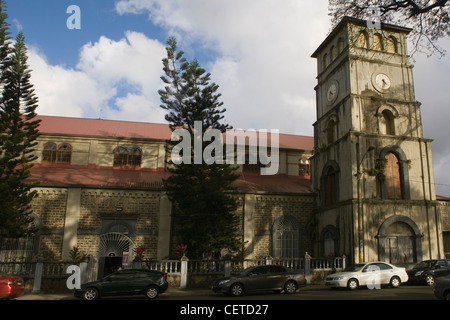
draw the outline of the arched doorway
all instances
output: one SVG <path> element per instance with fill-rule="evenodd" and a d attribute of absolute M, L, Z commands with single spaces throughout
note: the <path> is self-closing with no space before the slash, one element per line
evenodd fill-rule
<path fill-rule="evenodd" d="M 387 219 L 381 226 L 377 237 L 379 244 L 379 260 L 388 262 L 394 264 L 408 264 L 423 260 L 422 259 L 421 236 L 418 228 L 414 221 L 407 217 L 403 216 L 394 216 Z"/>
<path fill-rule="evenodd" d="M 99 274 L 100 278 L 105 276 L 111 273 L 116 271 L 121 268 L 127 268 L 131 262 L 133 251 L 134 245 L 132 240 L 127 236 L 121 233 L 117 232 L 111 232 L 109 233 L 103 234 L 100 236 L 99 255 Z"/>
<path fill-rule="evenodd" d="M 339 232 L 338 230 L 335 226 L 329 225 L 322 230 L 320 237 L 320 247 L 321 245 L 320 252 L 321 256 L 328 257 L 335 256 L 338 254 L 339 246 Z"/>

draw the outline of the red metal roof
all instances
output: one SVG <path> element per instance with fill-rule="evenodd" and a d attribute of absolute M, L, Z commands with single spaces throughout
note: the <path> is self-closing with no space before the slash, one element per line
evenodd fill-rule
<path fill-rule="evenodd" d="M 96 188 L 140 189 L 151 190 L 162 190 L 164 181 L 170 174 L 164 170 L 138 169 L 123 169 L 108 167 L 100 167 L 93 165 L 84 166 L 64 165 L 45 165 L 35 164 L 31 170 L 32 174 L 28 181 L 39 181 L 43 187 L 73 187 Z M 234 184 L 241 192 L 252 193 L 268 193 L 275 194 L 279 193 L 306 194 L 311 194 L 310 187 L 310 180 L 306 177 L 279 175 L 271 175 L 263 176 L 256 173 L 241 173 L 240 177 L 236 180 Z"/>
<path fill-rule="evenodd" d="M 46 116 L 39 115 L 36 118 L 41 120 L 39 131 L 45 134 L 70 135 L 73 136 L 90 136 L 120 138 L 138 138 L 156 140 L 170 140 L 172 132 L 167 124 L 160 124 L 141 122 L 110 120 L 81 118 Z M 279 147 L 282 149 L 313 150 L 314 144 L 314 137 L 288 134 L 279 134 Z M 270 147 L 270 142 L 267 146 Z"/>
<path fill-rule="evenodd" d="M 162 190 L 162 180 L 168 177 L 169 174 L 163 170 L 137 169 L 138 170 L 128 169 L 124 169 L 109 167 L 101 167 L 93 165 L 84 166 L 68 165 L 45 165 L 35 164 L 31 170 L 31 174 L 30 181 L 39 181 L 41 186 L 52 187 L 85 187 L 108 188 L 141 188 Z"/>
<path fill-rule="evenodd" d="M 66 117 L 44 116 L 40 116 L 35 117 L 41 120 L 39 132 L 49 134 L 56 134 L 76 136 L 93 136 L 102 137 L 125 138 L 137 138 L 163 140 L 171 139 L 171 131 L 168 125 L 164 124 L 157 124 L 141 122 L 122 121 L 97 119 L 77 118 Z"/>

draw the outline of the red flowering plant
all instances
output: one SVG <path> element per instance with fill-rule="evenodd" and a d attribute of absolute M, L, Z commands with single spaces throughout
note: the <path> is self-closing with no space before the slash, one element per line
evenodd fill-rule
<path fill-rule="evenodd" d="M 187 245 L 183 244 L 181 244 L 177 246 L 175 250 L 176 250 L 176 255 L 179 257 L 177 258 L 181 258 L 186 255 L 187 251 Z"/>
<path fill-rule="evenodd" d="M 134 261 L 142 261 L 143 259 L 143 254 L 146 248 L 142 245 L 141 245 L 136 248 L 132 250 L 134 251 L 136 255 L 134 259 Z"/>

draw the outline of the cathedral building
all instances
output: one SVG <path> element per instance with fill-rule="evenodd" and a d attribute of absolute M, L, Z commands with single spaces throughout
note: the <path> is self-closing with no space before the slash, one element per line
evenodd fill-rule
<path fill-rule="evenodd" d="M 317 60 L 316 117 L 313 137 L 279 134 L 278 169 L 275 175 L 261 175 L 259 165 L 239 164 L 237 184 L 240 207 L 236 213 L 241 219 L 241 235 L 246 244 L 244 258 L 262 258 L 269 255 L 276 259 L 305 257 L 306 252 L 314 257 L 346 255 L 351 262 L 382 260 L 396 264 L 412 263 L 427 259 L 444 257 L 450 250 L 450 201 L 435 195 L 431 140 L 423 137 L 419 102 L 415 100 L 412 70 L 407 50 L 408 28 L 383 24 L 381 29 L 368 28 L 365 21 L 345 17 L 328 36 L 311 56 Z M 99 275 L 111 268 L 128 265 L 133 257 L 133 248 L 145 246 L 144 259 L 163 259 L 170 256 L 176 246 L 172 232 L 172 205 L 164 191 L 162 181 L 168 176 L 165 145 L 172 135 L 168 125 L 121 121 L 45 116 L 39 116 L 41 126 L 31 180 L 41 182 L 32 205 L 32 214 L 40 231 L 33 239 L 20 240 L 15 247 L 5 239 L 0 245 L 0 261 L 10 260 L 13 254 L 28 258 L 39 255 L 48 260 L 67 259 L 73 247 L 98 260 Z"/>

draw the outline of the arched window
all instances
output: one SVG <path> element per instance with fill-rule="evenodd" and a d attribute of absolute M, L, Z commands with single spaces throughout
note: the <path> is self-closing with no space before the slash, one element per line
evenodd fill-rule
<path fill-rule="evenodd" d="M 119 146 L 114 149 L 114 154 L 113 167 L 138 167 L 141 165 L 142 157 L 142 150 L 138 147 L 132 147 L 128 148 L 123 146 Z"/>
<path fill-rule="evenodd" d="M 323 59 L 323 68 L 325 69 L 328 65 L 328 61 L 329 59 L 328 54 L 324 54 Z"/>
<path fill-rule="evenodd" d="M 386 154 L 386 172 L 385 177 L 386 181 L 387 197 L 389 199 L 397 200 L 403 198 L 402 192 L 401 181 L 401 176 L 400 171 L 399 160 L 395 154 L 391 152 Z"/>
<path fill-rule="evenodd" d="M 389 36 L 387 40 L 387 51 L 393 53 L 398 53 L 398 49 L 397 45 L 398 45 L 396 38 L 392 36 Z"/>
<path fill-rule="evenodd" d="M 357 45 L 362 48 L 368 48 L 368 38 L 366 32 L 362 31 L 359 35 L 357 41 Z"/>
<path fill-rule="evenodd" d="M 327 125 L 326 131 L 327 137 L 327 143 L 330 144 L 336 141 L 336 123 L 334 119 L 330 119 Z"/>
<path fill-rule="evenodd" d="M 395 135 L 395 131 L 394 116 L 391 111 L 386 109 L 382 111 L 380 121 L 380 133 L 383 134 L 391 135 Z"/>
<path fill-rule="evenodd" d="M 337 203 L 336 202 L 336 173 L 334 169 L 335 168 L 330 167 L 327 172 L 326 181 L 326 191 L 327 189 L 326 196 L 326 202 L 328 205 Z"/>
<path fill-rule="evenodd" d="M 381 151 L 379 161 L 384 162 L 385 169 L 384 176 L 381 175 L 380 183 L 381 199 L 394 199 L 396 200 L 401 199 L 410 200 L 409 169 L 408 161 L 405 154 L 401 148 L 395 145 L 390 146 L 387 146 Z"/>
<path fill-rule="evenodd" d="M 273 254 L 274 258 L 299 258 L 300 252 L 300 228 L 299 223 L 295 217 L 285 215 L 281 217 L 276 220 L 273 226 Z"/>
<path fill-rule="evenodd" d="M 322 172 L 321 179 L 321 201 L 323 205 L 332 205 L 338 202 L 339 195 L 339 188 L 338 190 L 339 182 L 339 168 L 336 162 L 332 161 L 325 166 Z"/>
<path fill-rule="evenodd" d="M 382 38 L 380 34 L 374 34 L 373 41 L 373 49 L 375 50 L 382 51 L 383 49 Z"/>
<path fill-rule="evenodd" d="M 65 143 L 58 146 L 54 143 L 53 142 L 49 142 L 44 145 L 42 157 L 42 162 L 53 163 L 71 163 L 72 148 L 70 144 Z"/>
<path fill-rule="evenodd" d="M 55 143 L 49 142 L 44 145 L 42 159 L 43 162 L 55 163 L 57 158 L 57 146 Z"/>
<path fill-rule="evenodd" d="M 58 146 L 57 157 L 57 161 L 61 163 L 69 163 L 69 165 L 71 161 L 72 149 L 71 145 L 65 143 Z"/>
<path fill-rule="evenodd" d="M 330 50 L 330 58 L 332 62 L 336 57 L 336 50 L 335 46 L 332 46 Z"/>

